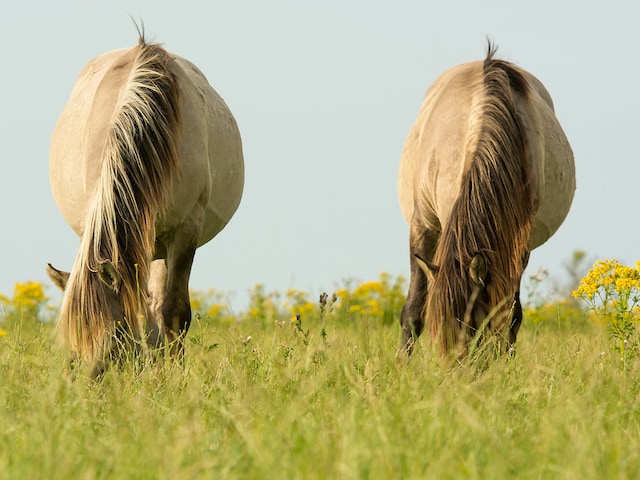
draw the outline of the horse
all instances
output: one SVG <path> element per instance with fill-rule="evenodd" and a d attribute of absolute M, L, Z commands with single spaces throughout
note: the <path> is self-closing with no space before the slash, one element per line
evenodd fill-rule
<path fill-rule="evenodd" d="M 50 149 L 50 183 L 54 198 L 66 222 L 81 238 L 71 273 L 47 265 L 47 272 L 54 283 L 64 291 L 58 321 L 59 336 L 73 358 L 90 368 L 93 376 L 100 375 L 118 348 L 132 345 L 154 348 L 169 344 L 171 352 L 180 351 L 191 321 L 191 313 L 188 284 L 196 249 L 209 241 L 225 227 L 239 206 L 244 186 L 244 164 L 241 139 L 237 124 L 227 105 L 193 63 L 164 49 L 161 45 L 147 41 L 142 31 L 137 46 L 107 52 L 91 60 L 81 71 L 53 132 Z"/>
<path fill-rule="evenodd" d="M 532 250 L 547 241 L 557 230 L 568 214 L 576 186 L 573 152 L 555 114 L 552 99 L 544 85 L 533 75 L 510 62 L 495 58 L 497 47 L 489 41 L 485 59 L 456 66 L 442 73 L 427 91 L 417 118 L 408 135 L 400 159 L 398 178 L 399 201 L 403 215 L 409 226 L 410 280 L 407 297 L 401 313 L 402 349 L 410 355 L 426 324 L 434 347 L 445 357 L 464 358 L 473 346 L 489 334 L 509 351 L 513 350 L 521 323 L 520 282 Z"/>

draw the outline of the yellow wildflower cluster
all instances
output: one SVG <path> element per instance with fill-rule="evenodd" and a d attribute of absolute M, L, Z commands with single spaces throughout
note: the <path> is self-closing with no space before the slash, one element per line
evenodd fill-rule
<path fill-rule="evenodd" d="M 308 318 L 313 315 L 316 310 L 316 305 L 309 300 L 309 294 L 306 292 L 294 289 L 290 289 L 285 293 L 286 300 L 282 301 L 282 306 L 285 310 L 285 315 L 294 319 L 298 318 L 299 315 L 304 318 Z"/>
<path fill-rule="evenodd" d="M 28 282 L 23 284 L 19 283 L 15 284 L 13 303 L 18 307 L 24 310 L 28 310 L 32 311 L 36 310 L 49 299 L 45 296 L 43 286 L 38 282 Z"/>
<path fill-rule="evenodd" d="M 391 323 L 397 320 L 405 298 L 405 279 L 401 276 L 394 279 L 389 273 L 382 273 L 377 281 L 364 282 L 356 284 L 352 281 L 345 281 L 346 285 L 338 290 L 332 295 L 323 294 L 317 299 L 312 299 L 308 292 L 290 288 L 283 295 L 278 292 L 268 292 L 263 284 L 257 284 L 251 292 L 248 309 L 238 315 L 234 315 L 225 296 L 212 289 L 205 293 L 191 291 L 191 310 L 216 321 L 232 321 L 241 320 L 282 325 L 286 322 L 296 322 L 298 318 L 309 319 L 330 313 L 336 318 L 355 320 L 365 317 L 381 319 L 385 323 Z"/>
<path fill-rule="evenodd" d="M 218 321 L 223 323 L 227 323 L 235 321 L 234 315 L 231 306 L 228 295 L 213 288 L 205 292 L 194 290 L 190 291 L 190 305 L 193 312 L 212 320 Z"/>
<path fill-rule="evenodd" d="M 573 292 L 574 296 L 584 299 L 599 319 L 607 323 L 612 348 L 620 355 L 621 366 L 626 370 L 631 360 L 637 357 L 640 352 L 640 339 L 637 334 L 638 306 L 640 299 L 640 261 L 635 263 L 635 268 L 622 265 L 616 260 L 609 260 L 596 262 L 593 267 L 582 280 L 578 288 Z"/>
<path fill-rule="evenodd" d="M 24 283 L 15 283 L 13 297 L 10 299 L 4 295 L 0 295 L 0 304 L 4 305 L 7 313 L 21 316 L 23 318 L 31 317 L 35 320 L 38 319 L 49 298 L 44 293 L 44 289 L 41 283 L 37 282 L 28 282 Z"/>
<path fill-rule="evenodd" d="M 243 315 L 243 319 L 271 323 L 281 320 L 282 316 L 279 308 L 280 300 L 280 294 L 277 292 L 267 292 L 264 284 L 257 284 L 254 288 L 251 294 L 249 308 L 248 312 Z"/>
<path fill-rule="evenodd" d="M 405 301 L 405 279 L 401 275 L 394 280 L 390 274 L 383 272 L 377 281 L 364 282 L 352 288 L 349 281 L 345 288 L 338 290 L 336 294 L 340 301 L 336 309 L 338 315 L 353 320 L 365 317 L 373 318 L 377 317 L 387 324 L 395 322 Z"/>
<path fill-rule="evenodd" d="M 604 302 L 608 302 L 613 301 L 620 297 L 631 298 L 633 293 L 637 294 L 640 293 L 640 261 L 635 263 L 635 268 L 622 265 L 615 259 L 596 262 L 593 267 L 581 281 L 577 289 L 572 292 L 572 295 L 577 298 L 582 298 L 590 302 L 598 299 Z"/>

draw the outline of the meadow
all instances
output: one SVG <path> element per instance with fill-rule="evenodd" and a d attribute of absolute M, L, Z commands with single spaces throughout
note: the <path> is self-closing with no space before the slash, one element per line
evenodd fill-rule
<path fill-rule="evenodd" d="M 54 337 L 51 319 L 55 311 L 38 284 L 17 285 L 13 297 L 0 297 L 0 479 L 187 479 L 202 478 L 283 479 L 390 479 L 484 479 L 519 478 L 530 479 L 640 478 L 640 360 L 637 356 L 636 302 L 620 307 L 619 296 L 610 299 L 613 310 L 603 310 L 608 299 L 590 304 L 603 289 L 595 281 L 616 285 L 617 277 L 592 274 L 575 293 L 583 298 L 529 301 L 514 357 L 504 357 L 480 368 L 472 362 L 447 367 L 434 354 L 423 337 L 410 361 L 398 354 L 400 335 L 398 322 L 406 281 L 386 274 L 373 282 L 344 282 L 344 287 L 317 299 L 295 289 L 281 294 L 255 286 L 248 311 L 233 314 L 217 291 L 193 292 L 194 321 L 188 336 L 184 359 L 158 368 L 133 362 L 109 370 L 99 382 L 69 379 L 64 356 Z M 621 311 L 630 323 L 622 343 L 612 327 Z M 636 299 L 640 281 L 627 285 Z M 609 274 L 616 274 L 617 266 L 609 264 Z"/>

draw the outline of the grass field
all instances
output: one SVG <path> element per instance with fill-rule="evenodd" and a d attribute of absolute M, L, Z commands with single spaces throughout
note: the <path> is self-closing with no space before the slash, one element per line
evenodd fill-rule
<path fill-rule="evenodd" d="M 189 334 L 184 363 L 139 369 L 133 364 L 109 370 L 100 382 L 72 381 L 65 375 L 65 358 L 54 339 L 51 326 L 25 314 L 4 314 L 0 342 L 0 479 L 194 479 L 198 478 L 299 479 L 507 479 L 640 479 L 640 358 L 623 368 L 604 328 L 563 302 L 531 312 L 520 332 L 516 357 L 495 362 L 482 371 L 469 366 L 443 367 L 422 338 L 410 362 L 396 355 L 400 337 L 396 305 L 391 316 L 385 309 L 349 317 L 338 311 L 321 315 L 319 307 L 308 309 L 297 323 L 279 316 L 233 322 L 197 317 Z"/>

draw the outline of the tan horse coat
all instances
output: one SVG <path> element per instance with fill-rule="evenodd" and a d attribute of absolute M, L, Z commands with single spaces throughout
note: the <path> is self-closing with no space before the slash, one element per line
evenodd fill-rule
<path fill-rule="evenodd" d="M 192 63 L 142 39 L 137 47 L 108 52 L 90 61 L 81 72 L 52 136 L 50 155 L 50 179 L 53 195 L 66 221 L 81 238 L 81 247 L 71 275 L 49 268 L 53 281 L 65 289 L 60 321 L 62 337 L 76 356 L 93 364 L 98 371 L 112 346 L 117 324 L 124 322 L 133 337 L 156 344 L 181 338 L 189 327 L 190 317 L 188 282 L 195 249 L 210 240 L 225 227 L 238 207 L 243 192 L 244 166 L 240 134 L 229 108 Z M 154 192 L 163 198 L 148 198 Z"/>
<path fill-rule="evenodd" d="M 225 102 L 209 84 L 203 73 L 192 62 L 172 54 L 173 61 L 169 69 L 177 76 L 182 98 L 181 107 L 184 128 L 181 134 L 181 178 L 175 185 L 171 207 L 159 227 L 159 235 L 178 226 L 197 203 L 204 204 L 206 215 L 203 231 L 199 240 L 199 246 L 205 244 L 224 228 L 238 207 L 242 194 L 244 182 L 244 167 L 240 136 L 235 120 Z M 95 192 L 101 169 L 102 154 L 105 147 L 106 130 L 117 106 L 122 87 L 130 71 L 136 49 L 119 49 L 101 55 L 87 64 L 78 77 L 70 98 L 56 125 L 51 141 L 50 156 L 50 182 L 54 197 L 66 221 L 78 235 L 82 234 L 86 207 Z"/>
<path fill-rule="evenodd" d="M 521 162 L 527 178 L 521 187 L 514 187 L 513 198 L 508 192 L 502 203 L 508 203 L 524 193 L 533 206 L 533 218 L 520 218 L 516 227 L 529 235 L 527 245 L 523 252 L 505 252 L 504 255 L 522 255 L 524 259 L 518 273 L 517 283 L 504 300 L 519 309 L 519 281 L 530 251 L 548 240 L 560 226 L 569 211 L 575 188 L 575 175 L 572 149 L 555 115 L 551 97 L 541 82 L 531 74 L 511 64 L 493 59 L 494 49 L 490 46 L 487 60 L 459 65 L 443 73 L 429 88 L 415 123 L 409 133 L 401 156 L 398 181 L 400 206 L 410 229 L 411 281 L 408 298 L 402 314 L 403 345 L 410 350 L 415 339 L 422 331 L 425 321 L 432 324 L 432 334 L 442 336 L 443 323 L 465 323 L 465 312 L 457 312 L 458 319 L 424 318 L 429 316 L 427 305 L 431 295 L 446 295 L 445 304 L 456 292 L 431 292 L 435 275 L 452 275 L 452 271 L 442 272 L 441 265 L 432 265 L 442 234 L 449 228 L 460 228 L 448 224 L 473 161 L 478 169 L 491 170 L 485 165 L 478 166 L 478 143 L 481 136 L 485 145 L 508 143 L 509 135 L 521 137 L 524 144 L 523 158 L 506 158 L 500 160 L 506 164 Z M 524 134 L 504 125 L 502 130 L 492 127 L 488 105 L 497 102 L 487 87 L 489 74 L 505 77 L 503 111 Z M 487 198 L 487 205 L 471 205 L 472 210 L 495 209 L 509 215 L 509 205 L 490 205 L 497 199 Z M 474 276 L 469 273 L 471 258 L 457 258 L 460 265 L 456 274 Z M 445 353 L 458 341 L 435 339 Z M 501 170 L 491 171 L 491 182 L 500 182 Z M 499 252 L 501 245 L 482 245 L 486 251 Z M 473 310 L 476 296 L 465 299 L 469 311 Z M 499 225 L 502 219 L 488 216 L 486 221 Z M 491 273 L 496 266 L 487 264 L 484 274 Z M 468 226 L 469 231 L 483 229 L 483 225 Z M 476 295 L 480 292 L 472 285 L 466 289 Z M 479 259 L 484 270 L 486 258 L 483 253 Z M 514 319 L 517 324 L 512 335 L 514 341 L 520 319 Z M 471 238 L 457 238 L 459 243 L 468 242 Z M 493 279 L 503 273 L 493 271 Z M 440 252 L 440 259 L 446 256 L 447 252 Z M 498 305 L 487 305 L 489 311 Z M 513 209 L 514 216 L 520 205 Z"/>

